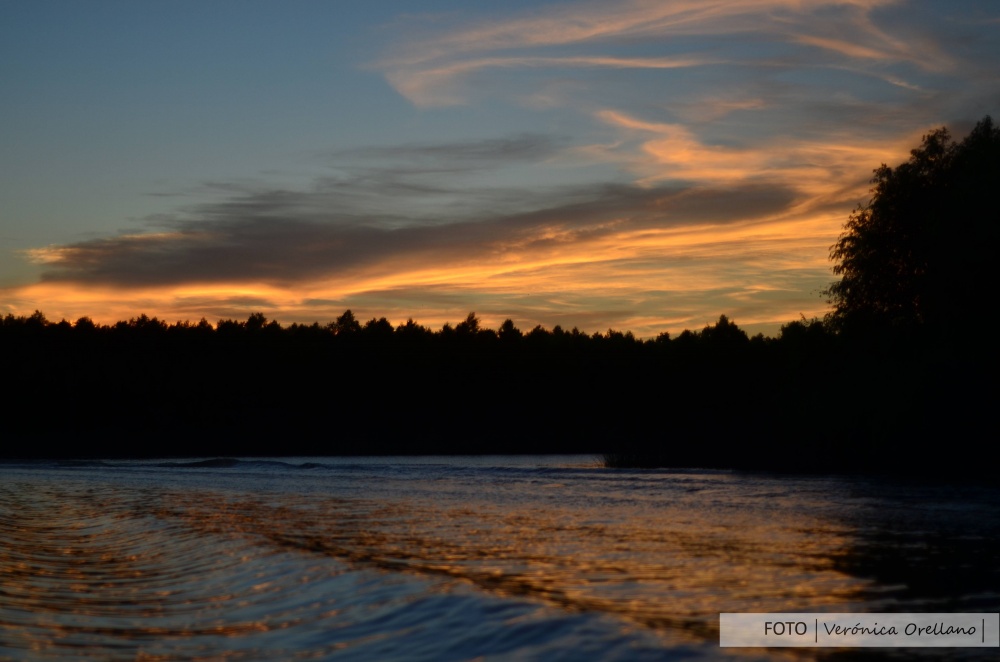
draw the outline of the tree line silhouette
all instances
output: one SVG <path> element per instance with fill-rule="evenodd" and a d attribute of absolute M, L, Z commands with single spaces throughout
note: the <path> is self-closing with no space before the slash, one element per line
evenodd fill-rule
<path fill-rule="evenodd" d="M 960 468 L 961 439 L 989 404 L 971 388 L 979 364 L 946 361 L 925 338 L 839 333 L 818 318 L 785 324 L 777 337 L 749 336 L 725 316 L 700 330 L 641 340 L 629 332 L 594 333 L 537 326 L 525 333 L 507 319 L 497 330 L 484 327 L 473 312 L 461 322 L 434 331 L 411 320 L 394 327 L 384 317 L 361 323 L 348 311 L 327 325 L 279 324 L 256 312 L 243 321 L 232 320 L 167 323 L 144 315 L 105 326 L 89 320 L 49 322 L 42 313 L 0 318 L 3 373 L 10 387 L 2 455 L 8 457 L 119 457 L 454 453 L 604 453 L 610 463 L 645 466 L 739 467 L 809 471 L 882 471 Z M 924 457 L 938 443 L 946 457 Z"/>
<path fill-rule="evenodd" d="M 538 326 L 523 332 L 509 318 L 496 329 L 485 328 L 475 314 L 435 331 L 412 320 L 394 327 L 385 317 L 360 322 L 349 309 L 331 323 L 283 326 L 257 312 L 246 319 L 168 323 L 145 315 L 103 326 L 90 320 L 50 322 L 41 314 L 0 317 L 0 368 L 8 387 L 4 400 L 2 457 L 59 457 L 452 453 L 603 453 L 611 465 L 746 468 L 804 471 L 865 471 L 995 477 L 987 452 L 995 445 L 993 427 L 998 352 L 991 326 L 978 320 L 999 279 L 992 258 L 1000 229 L 996 191 L 1000 189 L 1000 131 L 987 116 L 959 143 L 942 128 L 928 135 L 905 164 L 875 169 L 871 200 L 854 211 L 830 253 L 838 280 L 827 291 L 833 310 L 825 319 L 789 321 L 775 338 L 749 336 L 724 315 L 703 329 L 645 339 L 617 330 L 595 333 Z"/>

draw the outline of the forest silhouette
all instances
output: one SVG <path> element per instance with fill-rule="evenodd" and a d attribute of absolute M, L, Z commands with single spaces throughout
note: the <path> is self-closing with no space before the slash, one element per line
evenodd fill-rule
<path fill-rule="evenodd" d="M 840 279 L 827 291 L 835 310 L 825 319 L 789 321 L 775 338 L 748 335 L 724 315 L 701 330 L 640 340 L 627 330 L 595 333 L 537 326 L 524 332 L 508 319 L 496 330 L 484 327 L 475 313 L 435 331 L 412 320 L 394 327 L 385 317 L 360 322 L 349 309 L 329 324 L 280 324 L 257 311 L 246 319 L 171 323 L 143 315 L 109 325 L 47 320 L 43 313 L 0 318 L 0 364 L 7 383 L 2 458 L 535 453 L 604 453 L 609 465 L 748 468 L 778 471 L 867 472 L 995 477 L 985 453 L 992 445 L 996 344 L 984 323 L 972 321 L 998 280 L 989 252 L 997 245 L 997 191 L 1000 184 L 1000 132 L 987 117 L 959 144 L 942 129 L 928 135 L 906 164 L 875 169 L 871 202 L 855 210 L 830 254 Z"/>
<path fill-rule="evenodd" d="M 725 316 L 702 330 L 641 340 L 628 332 L 588 333 L 538 326 L 524 333 L 508 319 L 496 330 L 483 327 L 476 315 L 434 331 L 411 320 L 394 327 L 384 318 L 359 323 L 349 310 L 332 323 L 282 326 L 259 313 L 237 320 L 168 323 L 143 315 L 111 325 L 96 325 L 88 318 L 50 323 L 42 313 L 0 319 L 3 373 L 8 382 L 3 457 L 123 457 L 503 453 L 604 453 L 612 465 L 734 467 L 804 471 L 858 471 L 983 470 L 974 435 L 990 409 L 991 391 L 973 386 L 988 377 L 985 364 L 944 358 L 920 335 L 834 333 L 821 319 L 784 324 L 778 337 L 749 336 Z"/>

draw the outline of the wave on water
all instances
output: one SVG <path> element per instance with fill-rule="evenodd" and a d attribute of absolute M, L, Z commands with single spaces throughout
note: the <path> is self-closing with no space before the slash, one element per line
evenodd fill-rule
<path fill-rule="evenodd" d="M 233 458 L 215 458 L 211 459 L 177 462 L 163 462 L 152 464 L 152 466 L 166 468 L 230 468 L 235 467 L 241 464 L 240 460 Z"/>
<path fill-rule="evenodd" d="M 327 553 L 309 553 L 301 545 L 280 544 L 268 529 L 292 530 L 303 522 L 249 522 L 246 511 L 230 509 L 235 504 L 204 499 L 207 494 L 173 494 L 148 488 L 133 490 L 84 482 L 76 483 L 10 483 L 0 488 L 0 575 L 0 659 L 152 659 L 189 660 L 227 659 L 462 660 L 486 655 L 522 659 L 599 659 L 640 660 L 704 658 L 696 646 L 667 652 L 658 636 L 628 629 L 599 615 L 566 612 L 532 601 L 479 592 L 451 578 L 388 572 Z"/>
<path fill-rule="evenodd" d="M 519 476 L 527 474 L 547 475 L 576 474 L 583 472 L 593 472 L 597 474 L 607 474 L 606 470 L 594 464 L 586 466 L 570 467 L 535 466 L 508 466 L 501 461 L 495 464 L 485 463 L 459 467 L 452 461 L 432 461 L 418 456 L 404 458 L 411 462 L 404 462 L 397 466 L 385 463 L 382 457 L 367 457 L 360 459 L 349 457 L 324 458 L 323 462 L 314 457 L 300 462 L 271 459 L 222 457 L 146 460 L 67 460 L 14 462 L 18 464 L 43 468 L 50 466 L 65 468 L 98 468 L 139 469 L 146 468 L 169 469 L 233 469 L 237 470 L 259 468 L 306 470 L 366 471 L 376 467 L 380 473 L 409 472 L 413 464 L 418 464 L 423 469 L 432 469 L 447 473 L 476 473 L 489 472 L 494 478 L 506 475 Z M 666 470 L 639 470 L 655 475 L 661 475 L 677 473 Z"/>
<path fill-rule="evenodd" d="M 718 613 L 748 611 L 996 611 L 1000 492 L 971 488 L 961 491 L 822 477 L 795 479 L 716 472 L 607 471 L 586 463 L 490 458 L 222 458 L 0 465 L 0 659 L 74 659 L 85 655 L 105 659 L 296 659 L 464 660 L 481 656 L 523 659 L 746 659 L 742 652 L 718 649 Z M 791 660 L 813 659 L 814 653 L 801 648 L 787 653 Z"/>

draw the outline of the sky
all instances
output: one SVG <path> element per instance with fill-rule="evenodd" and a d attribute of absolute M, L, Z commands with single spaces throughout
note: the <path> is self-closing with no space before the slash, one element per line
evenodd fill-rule
<path fill-rule="evenodd" d="M 853 209 L 867 201 L 873 169 L 902 162 L 927 132 L 945 125 L 959 138 L 985 115 L 1000 116 L 1000 4 L 992 0 L 894 0 L 428 1 L 370 0 L 359 2 L 226 0 L 116 1 L 0 0 L 0 314 L 43 312 L 51 321 L 89 316 L 101 324 L 147 314 L 167 321 L 236 318 L 259 312 L 282 323 L 326 323 L 350 308 L 360 320 L 385 316 L 396 325 L 410 318 L 433 328 L 463 320 L 471 310 L 493 329 L 508 317 L 518 326 L 632 330 L 639 338 L 702 328 L 724 314 L 748 332 L 775 335 L 783 323 L 828 312 L 823 290 L 834 280 L 828 253 Z"/>

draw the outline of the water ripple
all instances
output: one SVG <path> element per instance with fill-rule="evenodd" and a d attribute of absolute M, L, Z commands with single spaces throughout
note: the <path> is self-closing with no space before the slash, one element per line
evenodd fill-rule
<path fill-rule="evenodd" d="M 1000 518 L 996 491 L 951 493 L 928 488 L 821 479 L 778 479 L 713 472 L 605 472 L 590 466 L 485 466 L 457 461 L 218 460 L 207 461 L 136 462 L 4 467 L 0 498 L 0 659 L 301 659 L 460 660 L 493 656 L 502 659 L 745 659 L 749 652 L 717 648 L 717 613 L 725 611 L 995 611 L 997 604 Z M 771 651 L 767 658 L 815 659 L 816 651 Z"/>
<path fill-rule="evenodd" d="M 343 562 L 361 560 L 356 553 L 322 554 L 292 533 L 301 521 L 273 522 L 262 527 L 259 509 L 239 507 L 211 493 L 185 494 L 80 485 L 9 483 L 0 488 L 0 577 L 0 658 L 21 659 L 137 659 L 247 659 L 467 659 L 481 652 L 568 660 L 586 653 L 611 659 L 662 659 L 663 649 L 648 636 L 614 634 L 617 628 L 593 619 L 550 613 L 536 604 L 489 599 L 443 582 L 389 573 L 355 570 Z M 286 542 L 274 531 L 279 525 L 288 537 Z M 277 544 L 261 545 L 262 536 Z M 452 634 L 442 640 L 441 627 Z"/>

